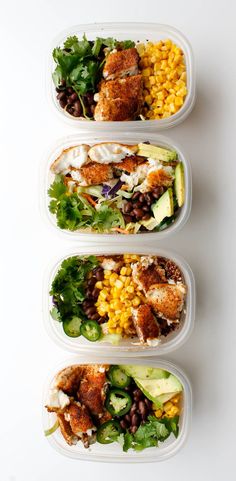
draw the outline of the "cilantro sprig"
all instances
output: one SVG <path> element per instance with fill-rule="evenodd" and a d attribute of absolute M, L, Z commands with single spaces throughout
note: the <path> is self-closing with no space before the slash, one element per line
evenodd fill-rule
<path fill-rule="evenodd" d="M 48 190 L 48 194 L 51 199 L 49 206 L 50 212 L 56 216 L 58 227 L 72 231 L 82 228 L 91 228 L 99 232 L 109 231 L 114 227 L 119 227 L 124 228 L 125 224 L 123 216 L 119 209 L 115 207 L 111 207 L 106 201 L 99 205 L 97 209 L 90 205 L 88 201 L 83 196 L 76 193 L 69 193 L 66 186 L 63 181 L 63 177 L 57 175 L 53 183 Z"/>
<path fill-rule="evenodd" d="M 65 259 L 62 263 L 52 283 L 50 293 L 53 298 L 54 306 L 51 311 L 51 315 L 54 320 L 60 321 L 64 321 L 73 317 L 74 315 L 84 319 L 84 313 L 81 304 L 85 298 L 84 287 L 86 277 L 89 272 L 98 265 L 98 259 L 94 256 L 83 256 L 77 257 L 76 256 Z"/>
<path fill-rule="evenodd" d="M 176 438 L 178 437 L 179 427 L 179 415 L 172 418 L 164 418 L 158 419 L 154 416 L 149 416 L 147 422 L 139 426 L 136 432 L 132 434 L 128 432 L 120 434 L 117 440 L 123 447 L 123 451 L 127 452 L 131 448 L 137 451 L 140 451 L 146 448 L 151 447 L 157 447 L 159 442 L 163 442 L 173 433 Z"/>
<path fill-rule="evenodd" d="M 77 36 L 69 36 L 64 43 L 63 47 L 56 47 L 53 51 L 53 58 L 56 64 L 56 67 L 52 75 L 53 80 L 56 87 L 60 85 L 63 79 L 66 83 L 66 86 L 71 86 L 79 96 L 83 95 L 88 92 L 95 92 L 98 84 L 102 76 L 102 68 L 105 56 L 103 49 L 106 47 L 111 50 L 117 47 L 124 49 L 130 48 L 135 45 L 133 41 L 127 40 L 120 42 L 112 38 L 104 38 L 98 37 L 93 41 L 88 41 L 84 33 L 82 40 L 79 40 Z"/>

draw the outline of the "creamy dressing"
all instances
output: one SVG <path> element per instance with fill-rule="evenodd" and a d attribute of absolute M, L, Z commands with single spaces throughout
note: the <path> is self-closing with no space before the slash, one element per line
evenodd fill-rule
<path fill-rule="evenodd" d="M 105 164 L 113 163 L 118 163 L 128 155 L 133 155 L 133 150 L 123 145 L 116 143 L 105 143 L 101 144 L 98 144 L 91 147 L 88 153 L 91 160 L 95 162 Z"/>

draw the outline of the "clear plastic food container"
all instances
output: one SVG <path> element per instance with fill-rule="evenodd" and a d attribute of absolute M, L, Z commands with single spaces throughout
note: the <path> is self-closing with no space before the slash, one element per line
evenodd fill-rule
<path fill-rule="evenodd" d="M 194 326 L 195 314 L 195 280 L 191 269 L 184 259 L 169 251 L 152 247 L 147 247 L 137 248 L 127 245 L 120 247 L 99 246 L 88 248 L 82 247 L 69 253 L 58 261 L 46 274 L 44 285 L 43 301 L 44 321 L 46 329 L 51 339 L 59 346 L 68 351 L 79 354 L 88 353 L 91 355 L 100 355 L 121 357 L 125 355 L 130 358 L 136 356 L 149 356 L 164 355 L 180 347 L 187 339 L 190 335 Z M 69 257 L 79 255 L 108 255 L 123 254 L 126 253 L 148 255 L 155 255 L 168 258 L 174 261 L 179 267 L 183 274 L 185 283 L 187 287 L 187 292 L 185 306 L 181 316 L 179 328 L 163 338 L 157 346 L 150 346 L 137 344 L 137 340 L 122 339 L 118 345 L 113 345 L 104 341 L 90 342 L 82 336 L 74 338 L 70 337 L 65 334 L 61 323 L 52 319 L 50 312 L 52 306 L 52 299 L 49 293 L 51 284 L 63 260 Z"/>
<path fill-rule="evenodd" d="M 58 232 L 71 238 L 71 239 L 89 242 L 108 242 L 111 244 L 118 242 L 120 244 L 127 243 L 127 237 L 134 242 L 143 242 L 144 239 L 148 240 L 161 240 L 180 230 L 188 220 L 190 214 L 192 201 L 192 179 L 190 163 L 184 154 L 181 147 L 169 138 L 151 133 L 146 133 L 141 132 L 128 132 L 120 134 L 116 132 L 100 133 L 84 133 L 72 135 L 61 139 L 52 150 L 48 157 L 46 165 L 42 165 L 41 174 L 41 210 L 43 215 L 50 225 L 56 228 Z M 50 199 L 47 193 L 50 186 L 53 181 L 54 177 L 50 170 L 50 166 L 63 150 L 76 145 L 84 143 L 91 145 L 101 142 L 110 142 L 113 141 L 128 144 L 135 144 L 146 141 L 159 146 L 177 151 L 179 160 L 183 163 L 185 176 L 185 201 L 173 223 L 163 230 L 159 232 L 142 232 L 135 234 L 126 235 L 114 233 L 102 234 L 104 233 L 83 232 L 82 230 L 74 231 L 62 230 L 57 225 L 55 215 L 51 214 L 48 207 Z"/>
<path fill-rule="evenodd" d="M 58 428 L 52 435 L 47 437 L 48 441 L 55 450 L 61 454 L 68 457 L 79 460 L 106 462 L 127 463 L 144 463 L 162 461 L 167 459 L 176 454 L 181 449 L 185 442 L 189 433 L 192 410 L 192 394 L 190 382 L 182 370 L 172 363 L 164 360 L 157 360 L 145 358 L 141 360 L 137 357 L 132 359 L 132 364 L 143 365 L 160 368 L 168 371 L 177 377 L 180 381 L 183 387 L 183 397 L 182 412 L 180 416 L 179 428 L 179 434 L 176 440 L 172 434 L 164 443 L 159 443 L 159 447 L 147 448 L 140 452 L 129 450 L 127 453 L 123 452 L 121 446 L 117 443 L 106 445 L 95 443 L 86 450 L 80 442 L 75 445 L 68 446 Z M 111 364 L 111 359 L 102 356 L 92 358 L 87 356 L 79 357 L 73 357 L 61 363 L 49 376 L 44 391 L 43 402 L 44 407 L 48 400 L 50 386 L 51 388 L 55 377 L 59 370 L 74 364 L 97 364 L 95 363 Z M 46 430 L 53 425 L 56 420 L 56 415 L 53 413 L 48 413 L 43 406 L 43 430 Z M 130 359 L 125 357 L 118 360 L 123 364 L 130 364 Z"/>
<path fill-rule="evenodd" d="M 52 103 L 57 113 L 72 126 L 80 129 L 87 129 L 95 131 L 100 130 L 112 131 L 115 125 L 116 132 L 129 130 L 134 131 L 145 128 L 147 132 L 152 130 L 159 131 L 176 126 L 188 116 L 194 106 L 195 100 L 195 67 L 192 49 L 188 41 L 183 34 L 172 26 L 152 23 L 130 23 L 107 23 L 78 25 L 70 28 L 60 33 L 54 40 L 49 53 L 49 61 L 47 75 L 48 96 L 50 103 Z M 180 47 L 184 53 L 185 57 L 187 78 L 187 86 L 188 92 L 183 105 L 179 111 L 168 118 L 157 120 L 133 121 L 114 122 L 108 121 L 89 121 L 85 119 L 77 118 L 73 117 L 61 108 L 56 98 L 56 94 L 55 87 L 52 80 L 52 73 L 55 67 L 52 55 L 53 48 L 62 45 L 68 36 L 78 35 L 81 39 L 84 33 L 89 40 L 93 40 L 97 37 L 113 37 L 120 41 L 129 39 L 135 41 L 145 42 L 148 40 L 155 42 L 161 40 L 170 39 Z"/>

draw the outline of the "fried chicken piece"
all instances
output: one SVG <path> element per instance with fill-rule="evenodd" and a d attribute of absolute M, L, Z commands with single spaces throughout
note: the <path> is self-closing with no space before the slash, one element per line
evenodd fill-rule
<path fill-rule="evenodd" d="M 137 309 L 133 309 L 132 315 L 133 323 L 136 329 L 137 334 L 139 339 L 142 344 L 148 343 L 148 341 L 158 338 L 160 333 L 160 329 L 156 319 L 152 312 L 150 305 L 144 304 L 145 305 L 140 305 Z"/>
<path fill-rule="evenodd" d="M 86 406 L 82 405 L 82 406 L 76 403 L 72 403 L 67 409 L 66 412 L 69 418 L 69 422 L 73 433 L 78 436 L 80 437 L 83 433 L 87 433 L 88 430 L 91 430 L 95 428 L 92 419 Z"/>
<path fill-rule="evenodd" d="M 73 365 L 68 367 L 67 367 L 62 370 L 57 374 L 55 382 L 55 386 L 59 389 L 65 392 L 66 394 L 71 395 L 76 392 L 79 386 L 80 382 L 83 377 L 84 370 L 84 366 L 82 365 Z"/>
<path fill-rule="evenodd" d="M 100 425 L 101 425 L 106 422 L 112 419 L 112 415 L 107 411 L 104 411 L 104 412 L 101 417 L 98 418 L 98 421 Z"/>
<path fill-rule="evenodd" d="M 57 417 L 60 429 L 63 436 L 68 445 L 72 445 L 77 444 L 78 438 L 72 431 L 70 423 L 65 419 L 64 414 L 58 414 Z"/>
<path fill-rule="evenodd" d="M 129 48 L 129 49 L 118 51 L 112 52 L 107 56 L 105 65 L 103 71 L 103 77 L 107 80 L 113 80 L 117 78 L 123 78 L 127 76 L 136 75 L 138 72 L 138 68 L 139 56 L 136 48 Z"/>
<path fill-rule="evenodd" d="M 186 286 L 181 283 L 177 284 L 160 284 L 152 285 L 148 291 L 146 295 L 148 303 L 152 306 L 158 317 L 162 317 L 172 321 L 177 321 L 180 317 L 181 312 L 183 308 L 186 292 Z"/>
<path fill-rule="evenodd" d="M 149 188 L 151 190 L 155 189 L 156 187 L 163 186 L 168 187 L 172 185 L 173 179 L 172 175 L 164 169 L 161 168 L 150 172 L 147 176 L 147 177 L 146 181 Z"/>
<path fill-rule="evenodd" d="M 53 163 L 50 168 L 54 174 L 58 174 L 62 173 L 65 174 L 71 171 L 72 168 L 79 168 L 88 161 L 88 153 L 90 146 L 85 144 L 81 144 L 79 145 L 73 146 L 63 150 L 60 155 Z"/>
<path fill-rule="evenodd" d="M 94 118 L 97 120 L 116 121 L 133 120 L 139 115 L 142 103 L 142 93 L 143 83 L 141 75 L 137 75 L 121 79 L 111 80 L 107 82 L 101 82 L 101 88 L 99 94 L 99 100 L 95 109 Z"/>
<path fill-rule="evenodd" d="M 114 167 L 120 170 L 130 173 L 134 172 L 137 166 L 147 161 L 147 159 L 137 155 L 131 155 L 133 156 L 129 156 L 125 157 L 125 159 L 118 163 L 113 163 Z"/>
<path fill-rule="evenodd" d="M 142 290 L 146 293 L 150 287 L 154 284 L 162 283 L 167 282 L 165 275 L 165 270 L 161 267 L 154 263 L 150 263 L 147 267 L 140 262 L 136 264 L 133 267 L 132 275 L 134 280 Z"/>
<path fill-rule="evenodd" d="M 106 381 L 106 370 L 105 366 L 101 365 L 93 365 L 89 366 L 86 366 L 84 377 L 80 384 L 77 394 L 79 400 L 83 404 L 90 410 L 92 414 L 98 416 L 104 412 L 104 407 L 105 395 L 104 388 Z"/>
<path fill-rule="evenodd" d="M 107 164 L 102 164 L 94 162 L 90 162 L 90 163 L 84 166 L 79 170 L 80 178 L 81 178 L 80 185 L 96 185 L 104 183 L 108 181 L 113 178 L 113 171 L 111 165 Z M 72 179 L 73 177 L 73 172 L 72 174 Z"/>

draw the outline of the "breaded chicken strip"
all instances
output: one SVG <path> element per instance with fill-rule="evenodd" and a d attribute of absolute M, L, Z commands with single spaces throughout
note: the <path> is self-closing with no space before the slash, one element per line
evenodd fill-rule
<path fill-rule="evenodd" d="M 66 394 L 71 395 L 76 392 L 79 386 L 80 382 L 83 377 L 84 370 L 84 366 L 82 365 L 74 365 L 67 367 L 62 370 L 57 374 L 55 382 L 55 387 L 65 392 Z"/>
<path fill-rule="evenodd" d="M 107 56 L 106 62 L 103 71 L 103 77 L 107 80 L 113 80 L 117 78 L 123 78 L 127 76 L 136 75 L 138 72 L 138 68 L 139 56 L 136 48 L 131 48 L 129 49 L 112 52 Z"/>
<path fill-rule="evenodd" d="M 127 156 L 125 159 L 118 163 L 113 163 L 114 167 L 120 170 L 130 173 L 134 172 L 137 166 L 147 161 L 148 160 L 143 158 L 143 157 L 136 155 L 132 155 L 134 156 Z"/>
<path fill-rule="evenodd" d="M 159 326 L 156 319 L 151 310 L 150 304 L 143 304 L 145 305 L 140 305 L 137 309 L 133 309 L 132 315 L 133 323 L 136 329 L 136 331 L 141 343 L 144 344 L 149 340 L 157 339 L 160 333 Z"/>
<path fill-rule="evenodd" d="M 94 113 L 95 120 L 118 121 L 130 120 L 134 119 L 139 115 L 142 103 L 142 91 L 143 83 L 141 74 L 134 76 L 121 79 L 113 80 L 106 82 L 102 81 L 99 96 L 99 100 L 97 105 L 95 108 L 95 115 Z"/>
<path fill-rule="evenodd" d="M 179 320 L 181 312 L 183 308 L 186 292 L 186 286 L 181 283 L 178 284 L 160 284 L 152 285 L 148 291 L 146 295 L 148 303 L 151 305 L 158 316 L 173 321 Z"/>
<path fill-rule="evenodd" d="M 92 430 L 95 428 L 91 417 L 86 406 L 82 406 L 76 403 L 72 403 L 67 409 L 66 414 L 68 417 L 72 431 L 74 434 L 80 437 L 83 433 L 87 433 L 88 430 Z"/>
<path fill-rule="evenodd" d="M 64 414 L 58 414 L 57 417 L 59 424 L 60 429 L 63 436 L 66 442 L 70 445 L 77 444 L 78 438 L 72 431 L 70 423 L 65 419 Z"/>
<path fill-rule="evenodd" d="M 94 162 L 90 162 L 90 163 L 84 166 L 78 171 L 77 171 L 75 176 L 75 171 L 72 171 L 71 174 L 72 179 L 79 182 L 79 184 L 84 186 L 95 185 L 101 184 L 106 182 L 113 178 L 113 173 L 111 165 L 107 164 L 102 164 Z"/>
<path fill-rule="evenodd" d="M 165 275 L 165 270 L 161 267 L 153 263 L 147 266 L 147 267 L 142 265 L 142 263 L 138 263 L 133 266 L 132 275 L 134 280 L 142 290 L 146 293 L 153 284 L 155 284 L 167 282 Z"/>
<path fill-rule="evenodd" d="M 87 366 L 83 380 L 81 382 L 77 393 L 79 401 L 87 407 L 93 415 L 101 415 L 104 411 L 104 407 L 105 395 L 104 388 L 106 381 L 106 374 L 105 367 L 101 365 L 90 365 L 92 366 Z"/>

